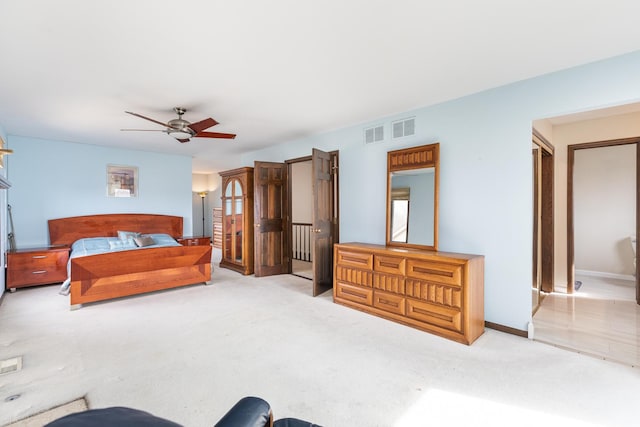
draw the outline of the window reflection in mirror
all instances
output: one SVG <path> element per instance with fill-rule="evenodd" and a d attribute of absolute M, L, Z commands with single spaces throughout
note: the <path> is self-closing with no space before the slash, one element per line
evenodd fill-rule
<path fill-rule="evenodd" d="M 392 188 L 391 193 L 391 241 L 407 243 L 408 232 L 410 188 Z"/>

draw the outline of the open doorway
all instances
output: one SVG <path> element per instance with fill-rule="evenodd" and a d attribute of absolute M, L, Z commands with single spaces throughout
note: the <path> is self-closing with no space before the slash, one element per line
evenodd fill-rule
<path fill-rule="evenodd" d="M 291 257 L 291 273 L 298 276 L 312 280 L 313 276 L 312 247 L 312 223 L 313 219 L 312 162 L 310 157 L 308 160 L 302 160 L 292 161 L 289 163 L 291 182 Z"/>
<path fill-rule="evenodd" d="M 555 146 L 555 248 L 554 288 L 547 292 L 543 291 L 539 308 L 533 315 L 535 340 L 603 358 L 637 366 L 640 362 L 640 325 L 634 320 L 640 317 L 640 307 L 637 303 L 638 289 L 636 269 L 637 257 L 633 244 L 638 239 L 638 195 L 640 172 L 638 174 L 640 133 L 640 106 L 629 105 L 534 121 L 534 127 L 543 130 Z M 608 188 L 596 189 L 608 178 L 625 170 L 629 172 L 628 161 L 634 161 L 633 169 Z M 597 236 L 608 227 L 607 222 L 615 222 L 625 228 L 615 232 L 608 242 Z M 608 147 L 613 149 L 625 144 L 628 152 L 613 158 L 600 149 Z M 629 189 L 622 200 L 614 201 L 609 197 L 623 188 Z M 613 211 L 603 213 L 603 208 L 612 208 Z M 616 258 L 619 264 L 611 263 L 611 258 Z M 618 215 L 622 210 L 626 219 Z"/>
<path fill-rule="evenodd" d="M 596 277 L 614 280 L 604 281 L 612 283 L 615 279 L 628 282 L 629 292 L 625 292 L 622 288 L 613 299 L 634 300 L 640 305 L 639 290 L 635 265 L 636 257 L 634 244 L 637 236 L 637 225 L 640 217 L 637 212 L 639 175 L 637 165 L 639 137 L 570 145 L 568 149 L 568 206 L 567 219 L 568 275 L 567 293 L 578 292 L 584 282 L 578 276 Z"/>
<path fill-rule="evenodd" d="M 339 242 L 339 151 L 325 152 L 314 148 L 312 155 L 286 161 L 288 168 L 288 194 L 290 218 L 288 222 L 290 259 L 290 273 L 311 279 L 313 284 L 313 296 L 317 296 L 333 287 L 333 244 Z"/>

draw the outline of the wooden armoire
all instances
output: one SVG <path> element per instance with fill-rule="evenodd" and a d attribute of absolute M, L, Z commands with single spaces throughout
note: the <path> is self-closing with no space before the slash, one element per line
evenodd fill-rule
<path fill-rule="evenodd" d="M 245 275 L 253 274 L 254 270 L 254 248 L 253 243 L 254 239 L 253 220 L 253 188 L 254 184 L 252 167 L 243 167 L 218 173 L 222 178 L 222 256 L 220 267 L 231 269 Z"/>

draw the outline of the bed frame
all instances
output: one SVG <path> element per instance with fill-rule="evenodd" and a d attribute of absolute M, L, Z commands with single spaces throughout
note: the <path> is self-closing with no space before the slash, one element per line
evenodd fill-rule
<path fill-rule="evenodd" d="M 133 251 L 122 251 L 75 258 L 71 260 L 70 304 L 72 309 L 79 308 L 82 304 L 200 283 L 211 284 L 211 245 L 206 246 L 187 246 L 152 248 Z M 54 219 L 48 221 L 50 241 L 52 245 L 71 245 L 76 239 L 90 237 L 108 237 L 117 236 L 118 230 L 146 233 L 166 233 L 175 238 L 183 236 L 183 217 L 148 214 L 104 214 Z"/>

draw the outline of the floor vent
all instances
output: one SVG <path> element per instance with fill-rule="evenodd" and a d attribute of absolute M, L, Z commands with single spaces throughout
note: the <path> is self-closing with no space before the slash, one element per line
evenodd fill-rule
<path fill-rule="evenodd" d="M 22 369 L 22 356 L 12 358 L 3 360 L 0 361 L 0 375 L 8 374 L 14 372 L 16 372 Z"/>

